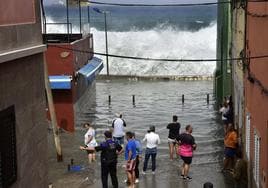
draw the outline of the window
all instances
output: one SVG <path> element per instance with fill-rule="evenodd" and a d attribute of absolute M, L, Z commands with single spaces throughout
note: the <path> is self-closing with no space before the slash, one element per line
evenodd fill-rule
<path fill-rule="evenodd" d="M 250 114 L 247 114 L 246 117 L 246 155 L 248 160 L 250 160 Z"/>
<path fill-rule="evenodd" d="M 15 121 L 15 111 L 14 106 L 12 106 L 4 110 L 0 111 L 0 187 L 3 188 L 7 188 L 9 187 L 16 181 L 17 177 L 17 165 L 16 152 Z"/>
<path fill-rule="evenodd" d="M 260 152 L 260 138 L 257 134 L 255 130 L 254 137 L 254 162 L 253 171 L 254 177 L 256 184 L 257 188 L 259 188 L 259 168 Z"/>

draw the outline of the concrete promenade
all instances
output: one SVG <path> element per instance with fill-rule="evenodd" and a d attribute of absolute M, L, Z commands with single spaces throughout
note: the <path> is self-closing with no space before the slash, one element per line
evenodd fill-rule
<path fill-rule="evenodd" d="M 85 152 L 79 150 L 78 147 L 81 143 L 80 136 L 81 136 L 79 130 L 75 134 L 63 133 L 61 134 L 64 162 L 58 163 L 57 164 L 52 134 L 49 130 L 48 138 L 49 148 L 49 180 L 53 185 L 54 188 L 101 188 L 100 171 L 100 158 L 98 153 L 97 162 L 89 165 L 87 163 L 87 157 Z M 215 163 L 208 162 L 203 164 L 196 164 L 195 159 L 193 159 L 193 164 L 189 174 L 194 178 L 191 182 L 184 181 L 179 177 L 180 173 L 179 168 L 182 162 L 181 160 L 177 159 L 171 162 L 168 157 L 168 152 L 167 148 L 160 148 L 158 152 L 156 173 L 154 176 L 148 169 L 148 174 L 144 175 L 141 174 L 140 181 L 136 187 L 143 188 L 175 188 L 179 187 L 184 188 L 202 188 L 204 183 L 208 181 L 212 182 L 216 188 L 232 188 L 232 181 L 224 176 L 220 171 L 221 167 L 221 162 Z M 123 155 L 118 158 L 118 177 L 120 188 L 127 187 L 125 183 L 123 182 L 126 177 L 125 172 L 123 167 L 124 163 Z M 81 171 L 75 171 L 71 172 L 66 169 L 72 158 L 74 160 L 74 164 L 82 167 Z M 141 172 L 143 162 L 140 163 L 140 171 Z M 110 179 L 109 181 L 111 186 Z"/>

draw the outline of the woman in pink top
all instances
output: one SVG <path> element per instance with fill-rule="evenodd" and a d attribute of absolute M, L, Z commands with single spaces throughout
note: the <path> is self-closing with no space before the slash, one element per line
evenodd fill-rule
<path fill-rule="evenodd" d="M 180 134 L 179 138 L 177 138 L 178 141 L 180 146 L 179 149 L 179 154 L 181 158 L 184 162 L 182 167 L 181 178 L 183 178 L 185 180 L 189 180 L 193 179 L 189 176 L 188 175 L 190 167 L 191 161 L 192 163 L 193 152 L 196 148 L 195 140 L 193 136 L 191 134 L 193 129 L 191 125 L 187 125 L 186 128 L 186 132 L 181 134 Z"/>

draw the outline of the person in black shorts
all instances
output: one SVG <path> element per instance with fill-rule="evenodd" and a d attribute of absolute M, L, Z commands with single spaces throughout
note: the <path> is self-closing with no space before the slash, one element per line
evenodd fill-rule
<path fill-rule="evenodd" d="M 180 123 L 177 122 L 178 118 L 175 114 L 173 117 L 173 122 L 168 124 L 167 127 L 168 130 L 169 128 L 168 142 L 169 146 L 170 160 L 173 160 L 174 149 L 176 152 L 176 138 L 179 136 L 180 132 L 180 127 L 181 127 Z"/>
<path fill-rule="evenodd" d="M 181 178 L 183 178 L 185 180 L 189 180 L 193 179 L 189 176 L 188 175 L 190 167 L 191 162 L 192 164 L 193 150 L 197 149 L 196 148 L 196 145 L 194 137 L 191 135 L 193 129 L 191 125 L 187 125 L 186 128 L 186 132 L 179 135 L 178 139 L 177 137 L 177 141 L 178 141 L 180 146 L 179 151 L 180 156 L 184 163 L 183 164 L 181 174 Z"/>

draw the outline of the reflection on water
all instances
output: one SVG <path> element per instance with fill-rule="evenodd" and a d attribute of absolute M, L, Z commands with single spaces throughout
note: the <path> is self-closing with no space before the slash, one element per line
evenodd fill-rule
<path fill-rule="evenodd" d="M 223 128 L 216 116 L 217 113 L 213 106 L 214 100 L 207 104 L 206 97 L 209 92 L 212 99 L 213 85 L 212 81 L 166 81 L 137 81 L 115 80 L 112 81 L 97 81 L 96 86 L 96 103 L 89 99 L 90 95 L 84 98 L 82 102 L 83 106 L 79 108 L 78 124 L 86 121 L 93 122 L 97 131 L 97 136 L 98 140 L 103 140 L 102 132 L 110 125 L 115 113 L 121 112 L 127 124 L 126 130 L 130 130 L 135 132 L 137 138 L 142 139 L 147 130 L 150 125 L 155 125 L 156 131 L 159 135 L 162 142 L 159 147 L 159 152 L 157 158 L 157 172 L 155 176 L 149 175 L 142 177 L 139 187 L 179 187 L 202 187 L 202 183 L 206 181 L 210 181 L 214 183 L 215 187 L 225 187 L 223 176 L 219 171 L 223 156 Z M 187 124 L 192 124 L 194 129 L 193 134 L 196 140 L 198 146 L 193 161 L 193 166 L 190 173 L 193 177 L 193 181 L 187 184 L 179 179 L 179 166 L 181 162 L 179 159 L 170 163 L 168 156 L 168 147 L 167 140 L 168 132 L 166 128 L 167 124 L 172 120 L 172 115 L 178 115 L 179 121 L 182 125 L 182 132 Z M 123 169 L 119 168 L 119 178 L 121 182 L 125 179 Z M 83 135 L 80 127 L 77 127 L 77 133 L 81 132 L 81 139 L 83 139 Z M 185 101 L 182 105 L 181 98 L 183 93 L 185 97 Z M 135 95 L 135 105 L 132 104 L 132 95 Z M 109 94 L 111 97 L 111 103 L 109 106 L 108 99 Z M 120 165 L 124 163 L 121 160 Z"/>

